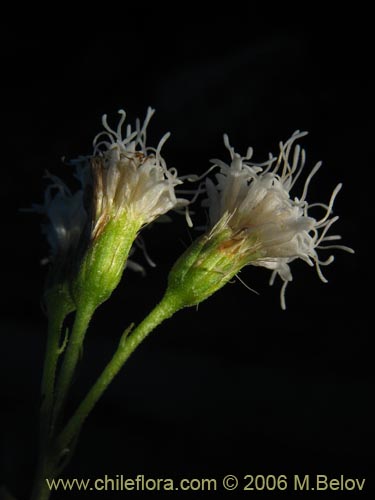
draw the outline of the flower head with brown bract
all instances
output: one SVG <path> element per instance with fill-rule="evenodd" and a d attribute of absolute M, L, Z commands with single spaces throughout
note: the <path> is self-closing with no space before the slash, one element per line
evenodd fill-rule
<path fill-rule="evenodd" d="M 341 239 L 338 235 L 326 235 L 338 216 L 332 217 L 332 210 L 335 198 L 341 188 L 341 183 L 334 190 L 328 204 L 320 203 L 309 204 L 306 198 L 310 181 L 321 166 L 321 162 L 316 164 L 307 177 L 300 197 L 291 198 L 290 194 L 305 165 L 305 151 L 295 142 L 307 133 L 297 131 L 284 143 L 280 143 L 278 157 L 271 156 L 264 164 L 251 163 L 253 151 L 249 148 L 245 157 L 241 157 L 230 145 L 227 135 L 223 136 L 225 144 L 230 153 L 231 161 L 229 165 L 220 160 L 211 160 L 221 170 L 216 176 L 216 184 L 209 179 L 205 180 L 208 198 L 203 202 L 209 209 L 210 225 L 209 229 L 213 236 L 224 229 L 230 230 L 230 236 L 222 247 L 235 254 L 235 258 L 244 264 L 262 266 L 272 270 L 270 285 L 278 274 L 284 282 L 281 291 L 281 306 L 285 310 L 285 288 L 292 279 L 290 263 L 297 259 L 301 259 L 311 266 L 315 265 L 319 276 L 326 283 L 320 267 L 334 262 L 333 254 L 325 260 L 320 259 L 317 251 L 335 248 L 353 252 L 350 248 L 340 245 L 323 245 L 328 241 Z M 324 209 L 324 215 L 319 219 L 312 217 L 309 212 L 316 206 Z"/>

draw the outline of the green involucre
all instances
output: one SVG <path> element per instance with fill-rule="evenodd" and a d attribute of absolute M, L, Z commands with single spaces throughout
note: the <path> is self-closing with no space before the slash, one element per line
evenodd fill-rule
<path fill-rule="evenodd" d="M 92 241 L 89 248 L 83 258 L 77 276 L 73 280 L 73 294 L 74 298 L 77 303 L 92 303 L 96 307 L 108 299 L 111 294 L 117 286 L 120 280 L 127 261 L 130 250 L 142 225 L 142 221 L 136 221 L 125 214 L 119 217 L 109 220 L 102 231 L 96 239 Z"/>

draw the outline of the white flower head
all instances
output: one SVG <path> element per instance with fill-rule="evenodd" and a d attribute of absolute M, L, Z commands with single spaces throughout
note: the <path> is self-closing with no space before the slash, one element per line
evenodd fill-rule
<path fill-rule="evenodd" d="M 230 146 L 228 136 L 224 135 L 224 143 L 230 153 L 231 161 L 230 165 L 218 160 L 211 160 L 221 170 L 216 176 L 216 185 L 209 179 L 205 180 L 208 198 L 204 203 L 209 206 L 209 211 L 211 234 L 215 234 L 225 228 L 231 230 L 231 237 L 226 245 L 239 259 L 252 265 L 262 266 L 272 270 L 270 285 L 274 282 L 276 275 L 280 276 L 284 283 L 281 289 L 281 306 L 285 310 L 285 288 L 292 279 L 290 263 L 297 259 L 301 259 L 311 266 L 315 266 L 322 281 L 327 282 L 320 268 L 333 262 L 333 255 L 322 261 L 317 251 L 335 248 L 353 252 L 350 248 L 340 245 L 323 245 L 328 241 L 341 239 L 338 235 L 327 236 L 327 232 L 338 217 L 332 217 L 332 209 L 335 198 L 341 188 L 341 184 L 336 185 L 328 205 L 321 203 L 308 204 L 306 198 L 310 181 L 321 166 L 321 162 L 317 163 L 307 177 L 300 197 L 292 198 L 290 193 L 301 173 L 305 164 L 305 151 L 294 143 L 307 133 L 296 131 L 287 142 L 279 144 L 279 154 L 277 158 L 271 156 L 263 165 L 250 162 L 253 151 L 249 148 L 246 156 L 242 157 Z M 321 207 L 325 212 L 320 219 L 313 218 L 309 212 L 313 207 Z"/>
<path fill-rule="evenodd" d="M 87 215 L 83 205 L 83 191 L 79 190 L 74 193 L 70 190 L 62 180 L 57 177 L 47 173 L 46 176 L 51 182 L 46 189 L 43 204 L 33 204 L 31 210 L 45 216 L 47 220 L 42 226 L 42 230 L 46 237 L 51 249 L 51 254 L 48 260 L 55 261 L 66 261 L 73 257 L 77 250 L 83 229 L 86 223 Z"/>
<path fill-rule="evenodd" d="M 172 168 L 167 168 L 165 160 L 161 157 L 161 148 L 169 137 L 169 133 L 164 135 L 156 148 L 146 146 L 146 133 L 149 122 L 154 113 L 154 109 L 148 108 L 147 114 L 142 127 L 137 119 L 134 131 L 129 124 L 124 134 L 122 129 L 127 115 L 123 110 L 118 111 L 121 117 L 115 131 L 108 124 L 106 114 L 102 119 L 104 130 L 97 135 L 94 140 L 94 153 L 87 160 L 92 175 L 87 176 L 87 165 L 79 174 L 84 185 L 91 176 L 94 199 L 92 235 L 94 239 L 109 219 L 118 217 L 124 214 L 129 218 L 140 221 L 141 226 L 148 224 L 171 209 L 175 209 L 187 205 L 187 200 L 176 197 L 175 187 L 183 182 L 178 177 L 176 169 Z"/>

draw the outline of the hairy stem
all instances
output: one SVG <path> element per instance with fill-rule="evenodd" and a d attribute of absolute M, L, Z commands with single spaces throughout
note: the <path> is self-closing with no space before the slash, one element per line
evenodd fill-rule
<path fill-rule="evenodd" d="M 95 309 L 95 307 L 88 301 L 80 304 L 80 305 L 77 309 L 74 323 L 67 347 L 65 355 L 62 363 L 56 388 L 55 404 L 54 408 L 53 425 L 56 425 L 57 420 L 60 418 L 75 371 L 83 344 L 86 332 Z"/>
<path fill-rule="evenodd" d="M 77 436 L 85 420 L 109 385 L 121 369 L 124 364 L 132 353 L 151 331 L 166 319 L 170 317 L 181 308 L 180 302 L 171 294 L 166 294 L 159 304 L 152 311 L 128 337 L 126 331 L 123 335 L 120 341 L 118 348 L 110 361 L 104 370 L 81 403 L 76 411 L 58 437 L 56 441 L 57 449 L 64 449 L 69 448 L 70 444 Z"/>
<path fill-rule="evenodd" d="M 46 487 L 45 478 L 49 473 L 50 466 L 49 455 L 49 451 L 51 439 L 51 431 L 52 419 L 55 391 L 55 378 L 57 365 L 60 352 L 60 345 L 61 331 L 65 317 L 71 310 L 64 301 L 60 302 L 51 300 L 47 305 L 48 315 L 48 331 L 41 386 L 41 402 L 39 426 L 39 440 L 38 459 L 34 484 L 33 487 L 32 499 L 44 500 L 49 498 L 50 493 Z"/>

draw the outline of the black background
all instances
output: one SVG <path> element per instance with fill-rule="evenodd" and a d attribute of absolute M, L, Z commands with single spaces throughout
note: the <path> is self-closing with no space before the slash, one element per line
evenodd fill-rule
<path fill-rule="evenodd" d="M 367 12 L 343 10 L 333 13 L 305 8 L 291 16 L 283 11 L 262 14 L 251 9 L 240 12 L 189 16 L 182 10 L 164 15 L 156 11 L 104 12 L 102 22 L 83 32 L 79 22 L 27 32 L 20 28 L 2 31 L 1 123 L 3 127 L 1 168 L 2 234 L 1 400 L 1 475 L 18 497 L 26 499 L 32 476 L 39 387 L 46 323 L 39 304 L 45 270 L 39 263 L 49 250 L 40 234 L 38 217 L 17 210 L 42 200 L 45 183 L 42 177 L 46 168 L 69 182 L 71 171 L 59 159 L 90 153 L 92 139 L 101 128 L 100 117 L 106 112 L 114 123 L 118 108 L 126 109 L 130 122 L 145 115 L 148 104 L 157 109 L 149 129 L 149 144 L 154 145 L 165 131 L 173 133 L 163 150 L 169 166 L 176 166 L 180 174 L 204 172 L 213 156 L 228 160 L 221 136 L 226 131 L 237 150 L 244 153 L 250 144 L 255 147 L 255 159 L 262 159 L 297 128 L 311 132 L 303 141 L 310 167 L 322 159 L 325 164 L 311 185 L 310 200 L 326 202 L 338 181 L 345 183 L 334 210 L 341 217 L 335 229 L 356 252 L 354 256 L 337 251 L 335 263 L 325 271 L 330 283 L 324 285 L 304 262 L 293 265 L 294 282 L 287 289 L 287 312 L 280 311 L 278 286 L 268 287 L 268 270 L 247 268 L 240 277 L 261 295 L 255 295 L 235 280 L 196 309 L 184 310 L 153 333 L 131 358 L 86 422 L 75 456 L 65 473 L 67 477 L 137 476 L 183 478 L 254 474 L 314 474 L 366 478 L 367 495 L 372 481 L 369 463 L 373 417 L 370 411 L 370 368 L 373 358 L 370 342 L 371 293 L 372 174 L 371 94 L 374 84 L 370 71 L 373 58 L 366 24 Z M 148 270 L 146 279 L 128 270 L 111 300 L 99 309 L 91 325 L 70 404 L 73 408 L 110 357 L 121 332 L 132 321 L 139 322 L 162 296 L 169 267 L 197 233 L 188 229 L 182 217 L 173 214 L 174 224 L 157 225 L 144 231 L 147 248 L 158 267 Z M 82 497 L 119 498 L 126 493 L 60 493 L 55 498 Z M 278 493 L 253 492 L 253 498 L 278 498 Z M 282 497 L 303 497 L 289 489 Z M 201 498 L 205 493 L 180 494 L 184 497 Z M 244 499 L 250 492 L 235 492 Z M 367 496 L 351 493 L 351 499 Z M 150 491 L 144 497 L 159 496 Z"/>

